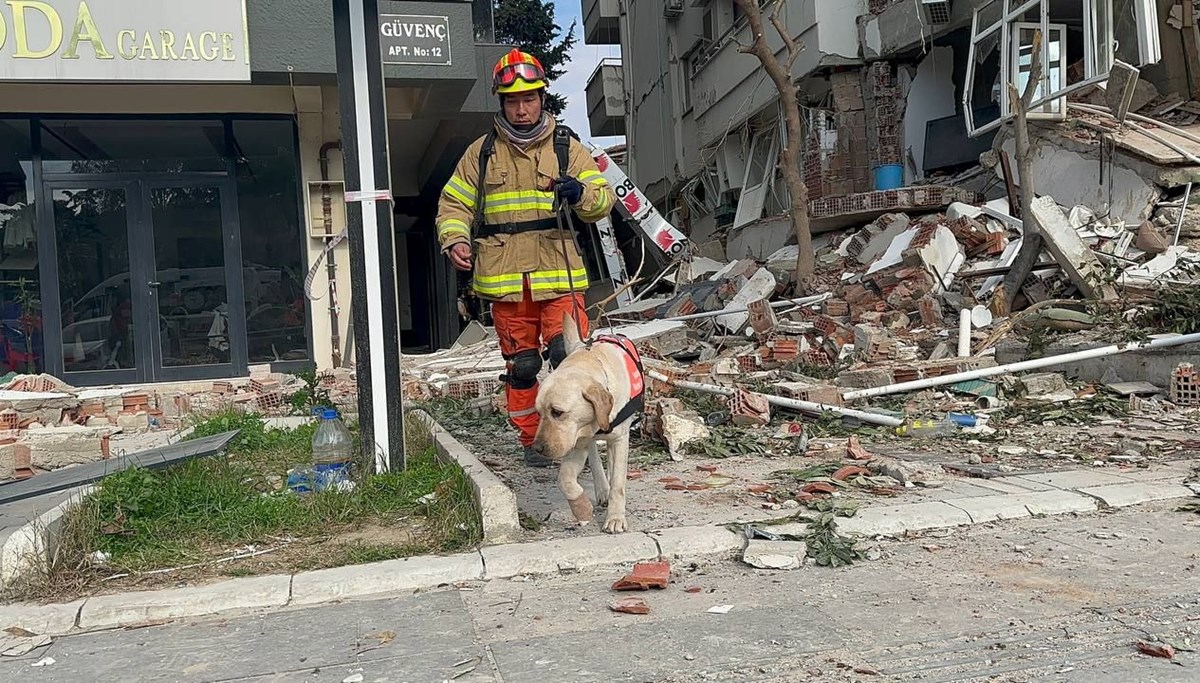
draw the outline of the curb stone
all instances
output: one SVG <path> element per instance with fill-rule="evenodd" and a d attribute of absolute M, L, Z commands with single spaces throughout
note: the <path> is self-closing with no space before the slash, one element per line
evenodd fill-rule
<path fill-rule="evenodd" d="M 370 564 L 356 565 L 299 573 L 292 577 L 290 605 L 313 605 L 351 598 L 376 597 L 382 594 L 415 591 L 443 585 L 484 579 L 483 557 L 477 552 L 446 556 L 428 556 L 384 561 Z"/>
<path fill-rule="evenodd" d="M 528 574 L 553 574 L 557 572 L 657 559 L 660 553 L 658 544 L 646 533 L 628 532 L 623 534 L 591 536 L 482 548 L 481 552 L 485 569 L 484 579 L 508 578 Z"/>
<path fill-rule="evenodd" d="M 39 635 L 59 635 L 67 633 L 76 627 L 77 621 L 85 600 L 81 599 L 68 603 L 40 605 L 32 604 L 16 604 L 0 606 L 0 628 L 18 627 Z"/>
<path fill-rule="evenodd" d="M 6 588 L 29 574 L 38 572 L 39 568 L 48 566 L 52 547 L 63 518 L 71 508 L 78 506 L 84 497 L 94 491 L 94 486 L 89 484 L 70 489 L 67 498 L 14 531 L 0 547 L 0 587 Z"/>
<path fill-rule="evenodd" d="M 1077 513 L 1093 512 L 1097 510 L 1096 500 L 1075 492 L 1054 490 L 1041 492 L 1020 494 L 1014 497 L 1026 506 L 1031 515 L 1057 515 Z"/>
<path fill-rule="evenodd" d="M 429 429 L 439 457 L 445 461 L 456 463 L 469 478 L 480 511 L 484 545 L 488 546 L 514 542 L 522 537 L 516 494 L 473 455 L 467 448 L 423 410 L 414 410 L 410 412 Z"/>
<path fill-rule="evenodd" d="M 845 533 L 854 533 L 871 536 L 880 535 L 899 535 L 909 531 L 920 531 L 929 529 L 971 525 L 973 520 L 967 512 L 944 502 L 925 502 L 903 505 L 865 508 L 857 513 L 854 517 L 838 520 L 838 529 Z"/>
<path fill-rule="evenodd" d="M 150 591 L 141 591 L 88 598 L 79 613 L 78 628 L 85 630 L 123 626 L 151 620 L 184 618 L 230 611 L 285 606 L 289 602 L 292 579 L 291 575 L 268 575 L 268 576 L 234 579 L 204 586 Z"/>
<path fill-rule="evenodd" d="M 721 555 L 739 551 L 743 548 L 745 540 L 742 536 L 723 527 L 715 526 L 699 526 L 695 527 L 678 527 L 649 532 L 648 536 L 657 543 L 661 556 L 671 559 L 680 559 L 697 555 Z"/>
<path fill-rule="evenodd" d="M 970 517 L 972 524 L 979 524 L 997 521 L 1026 518 L 1030 517 L 1031 513 L 1025 503 L 1020 500 L 1016 496 L 1006 495 L 991 495 L 957 499 L 946 501 L 950 505 L 967 513 Z"/>

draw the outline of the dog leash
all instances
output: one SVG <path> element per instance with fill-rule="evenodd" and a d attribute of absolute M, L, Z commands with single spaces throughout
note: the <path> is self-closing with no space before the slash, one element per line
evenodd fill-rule
<path fill-rule="evenodd" d="M 586 348 L 590 349 L 592 341 L 584 336 L 580 318 L 585 312 L 580 309 L 572 271 L 566 246 L 566 233 L 570 235 L 571 240 L 577 251 L 582 256 L 575 231 L 575 227 L 569 206 L 564 205 L 557 191 L 555 197 L 555 210 L 559 234 L 561 251 L 573 308 L 575 314 L 573 318 L 577 331 L 577 335 Z M 568 231 L 564 226 L 564 214 L 566 223 L 571 227 Z M 567 177 L 561 176 L 559 182 L 565 181 Z"/>

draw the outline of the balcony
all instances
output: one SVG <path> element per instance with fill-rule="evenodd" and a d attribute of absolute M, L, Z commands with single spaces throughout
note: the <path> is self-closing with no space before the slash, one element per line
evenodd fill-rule
<path fill-rule="evenodd" d="M 620 136 L 625 135 L 625 105 L 622 62 L 618 59 L 608 58 L 601 61 L 587 82 L 586 93 L 590 132 L 593 137 Z"/>
<path fill-rule="evenodd" d="M 591 45 L 620 45 L 619 19 L 620 15 L 619 0 L 581 0 L 584 20 L 584 42 Z"/>

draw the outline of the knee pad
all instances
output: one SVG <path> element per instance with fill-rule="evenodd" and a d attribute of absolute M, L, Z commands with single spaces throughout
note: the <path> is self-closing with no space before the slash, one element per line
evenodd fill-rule
<path fill-rule="evenodd" d="M 548 343 L 547 358 L 552 369 L 554 369 L 564 361 L 567 355 L 564 338 L 561 334 L 552 338 Z"/>
<path fill-rule="evenodd" d="M 536 350 L 525 350 L 517 353 L 513 358 L 509 374 L 511 386 L 515 389 L 529 389 L 534 387 L 537 381 L 537 377 L 542 367 L 543 363 L 541 356 Z"/>

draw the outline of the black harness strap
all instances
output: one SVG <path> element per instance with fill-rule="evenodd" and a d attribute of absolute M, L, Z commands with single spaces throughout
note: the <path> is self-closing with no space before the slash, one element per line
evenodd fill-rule
<path fill-rule="evenodd" d="M 547 218 L 528 221 L 478 225 L 475 229 L 476 237 L 488 237 L 501 234 L 512 235 L 532 231 L 557 230 L 557 220 L 553 218 Z"/>
<path fill-rule="evenodd" d="M 495 154 L 496 131 L 492 128 L 487 134 L 481 147 L 479 161 L 479 173 L 476 185 L 476 206 L 472 222 L 472 234 L 478 234 L 477 230 L 483 226 L 485 197 L 484 188 L 488 163 L 491 156 Z"/>

